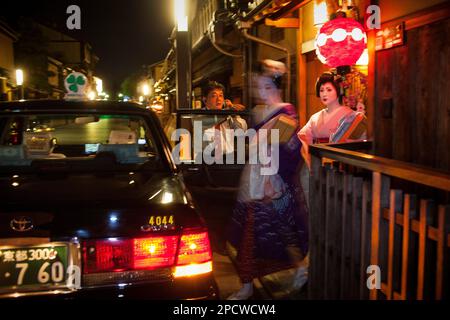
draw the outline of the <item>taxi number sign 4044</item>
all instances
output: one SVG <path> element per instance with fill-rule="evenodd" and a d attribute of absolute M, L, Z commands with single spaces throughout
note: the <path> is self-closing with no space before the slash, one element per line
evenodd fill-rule
<path fill-rule="evenodd" d="M 171 225 L 175 224 L 174 223 L 174 216 L 172 215 L 168 216 L 151 216 L 149 219 L 148 224 L 151 226 Z"/>

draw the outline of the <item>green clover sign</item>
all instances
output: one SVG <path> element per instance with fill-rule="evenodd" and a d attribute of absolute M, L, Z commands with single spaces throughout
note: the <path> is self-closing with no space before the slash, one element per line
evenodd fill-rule
<path fill-rule="evenodd" d="M 79 89 L 79 86 L 84 86 L 86 83 L 85 77 L 83 74 L 79 73 L 71 73 L 66 79 L 67 86 L 70 91 L 77 93 Z"/>

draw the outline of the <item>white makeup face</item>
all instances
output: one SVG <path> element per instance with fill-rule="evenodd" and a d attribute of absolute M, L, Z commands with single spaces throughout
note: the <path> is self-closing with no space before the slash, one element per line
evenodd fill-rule
<path fill-rule="evenodd" d="M 333 103 L 337 100 L 338 100 L 338 96 L 336 91 L 333 85 L 329 82 L 328 82 L 321 85 L 319 93 L 320 93 L 320 99 L 323 104 L 328 106 L 329 105 Z"/>
<path fill-rule="evenodd" d="M 219 110 L 223 108 L 224 99 L 224 95 L 222 90 L 218 89 L 213 89 L 215 90 L 210 91 L 207 96 L 205 100 L 204 100 L 206 108 L 214 110 L 215 109 L 219 109 Z"/>
<path fill-rule="evenodd" d="M 257 91 L 259 98 L 264 103 L 268 105 L 272 104 L 280 99 L 280 90 L 276 88 L 276 87 L 271 78 L 263 76 L 259 76 L 257 80 Z"/>

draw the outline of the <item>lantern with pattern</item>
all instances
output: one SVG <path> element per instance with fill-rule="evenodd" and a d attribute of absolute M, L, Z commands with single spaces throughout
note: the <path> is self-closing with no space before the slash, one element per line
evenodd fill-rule
<path fill-rule="evenodd" d="M 321 62 L 331 67 L 349 66 L 355 64 L 362 54 L 367 45 L 367 37 L 363 27 L 356 20 L 348 18 L 336 18 L 323 25 L 318 34 L 316 40 L 316 54 Z"/>

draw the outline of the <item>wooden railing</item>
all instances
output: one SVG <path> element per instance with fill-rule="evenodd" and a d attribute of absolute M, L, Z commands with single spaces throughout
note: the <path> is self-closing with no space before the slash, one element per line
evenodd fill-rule
<path fill-rule="evenodd" d="M 310 263 L 309 298 L 314 299 L 443 299 L 450 296 L 449 272 L 450 268 L 448 257 L 450 245 L 449 225 L 450 219 L 449 212 L 450 174 L 361 152 L 348 150 L 370 150 L 372 145 L 368 142 L 342 145 L 315 145 L 310 148 L 312 163 L 309 188 L 310 220 Z"/>

